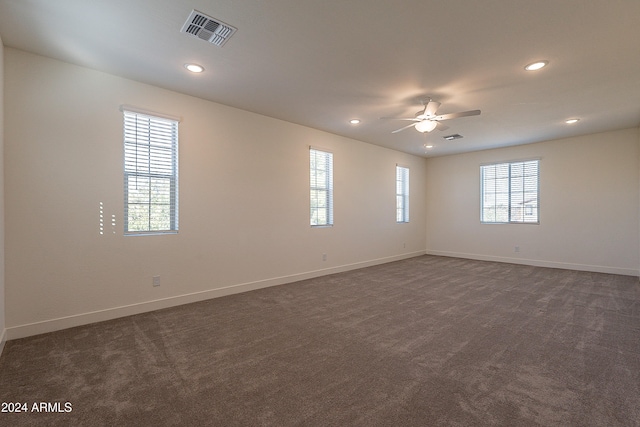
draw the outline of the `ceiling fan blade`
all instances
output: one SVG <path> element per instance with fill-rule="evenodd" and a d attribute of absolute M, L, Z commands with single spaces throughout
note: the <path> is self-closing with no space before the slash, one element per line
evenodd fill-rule
<path fill-rule="evenodd" d="M 385 120 L 405 120 L 418 121 L 421 119 L 417 119 L 416 117 L 409 118 L 405 117 L 380 117 L 380 119 Z"/>
<path fill-rule="evenodd" d="M 480 110 L 473 110 L 469 111 L 446 114 L 435 117 L 434 120 L 447 120 L 462 117 L 473 116 L 482 114 Z"/>
<path fill-rule="evenodd" d="M 435 115 L 437 110 L 441 104 L 441 103 L 434 101 L 430 101 L 426 104 L 425 109 L 423 114 L 424 114 L 428 116 L 432 116 Z"/>
<path fill-rule="evenodd" d="M 449 129 L 449 126 L 447 126 L 439 122 L 438 122 L 436 126 L 436 129 L 440 131 L 443 131 Z"/>
<path fill-rule="evenodd" d="M 418 123 L 412 123 L 412 124 L 405 126 L 399 129 L 395 130 L 390 133 L 394 134 L 400 132 L 411 127 L 415 126 Z"/>

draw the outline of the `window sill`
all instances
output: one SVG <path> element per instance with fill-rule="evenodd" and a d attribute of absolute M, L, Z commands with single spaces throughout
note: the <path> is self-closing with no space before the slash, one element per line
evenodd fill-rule
<path fill-rule="evenodd" d="M 160 231 L 154 232 L 148 231 L 146 232 L 126 232 L 125 231 L 124 236 L 149 236 L 168 235 L 177 235 L 179 231 Z"/>

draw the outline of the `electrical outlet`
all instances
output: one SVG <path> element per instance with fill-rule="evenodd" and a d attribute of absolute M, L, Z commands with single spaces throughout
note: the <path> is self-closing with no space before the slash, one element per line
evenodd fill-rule
<path fill-rule="evenodd" d="M 515 246 L 514 248 L 514 252 L 517 253 L 521 252 L 520 251 L 520 247 L 519 246 Z"/>
<path fill-rule="evenodd" d="M 327 261 L 327 254 L 325 253 L 322 254 L 322 259 L 323 261 Z"/>
<path fill-rule="evenodd" d="M 153 276 L 152 283 L 154 287 L 156 287 L 160 286 L 160 276 Z"/>

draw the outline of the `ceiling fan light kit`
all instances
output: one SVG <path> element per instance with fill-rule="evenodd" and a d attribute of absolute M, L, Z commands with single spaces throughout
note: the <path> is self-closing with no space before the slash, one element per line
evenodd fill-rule
<path fill-rule="evenodd" d="M 433 131 L 436 127 L 437 126 L 437 122 L 436 121 L 428 120 L 424 120 L 415 124 L 415 129 L 420 132 L 424 133 Z"/>
<path fill-rule="evenodd" d="M 429 101 L 425 103 L 423 101 L 424 109 L 416 113 L 415 117 L 382 117 L 381 119 L 403 120 L 415 122 L 396 130 L 392 131 L 392 133 L 397 133 L 406 129 L 413 127 L 419 132 L 423 133 L 432 131 L 437 128 L 439 130 L 444 130 L 448 129 L 448 126 L 442 124 L 441 121 L 462 117 L 473 116 L 482 114 L 480 110 L 473 110 L 462 112 L 445 114 L 443 115 L 436 115 L 437 110 L 441 104 L 430 99 Z"/>

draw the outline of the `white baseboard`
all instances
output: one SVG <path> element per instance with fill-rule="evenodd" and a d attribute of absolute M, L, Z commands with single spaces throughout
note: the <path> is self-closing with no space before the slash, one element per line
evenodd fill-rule
<path fill-rule="evenodd" d="M 583 271 L 622 275 L 635 276 L 640 276 L 640 271 L 636 269 L 615 267 L 583 264 L 557 262 L 551 261 L 505 257 L 477 254 L 428 250 L 425 252 L 430 255 L 434 255 L 487 261 L 502 262 L 506 263 L 519 264 L 542 267 L 554 268 Z"/>
<path fill-rule="evenodd" d="M 55 331 L 147 312 L 210 299 L 298 281 L 341 272 L 382 264 L 418 256 L 425 255 L 425 251 L 418 251 L 399 255 L 349 264 L 285 276 L 245 283 L 214 289 L 171 297 L 101 310 L 53 319 L 10 327 L 6 329 L 6 339 L 11 340 Z"/>

